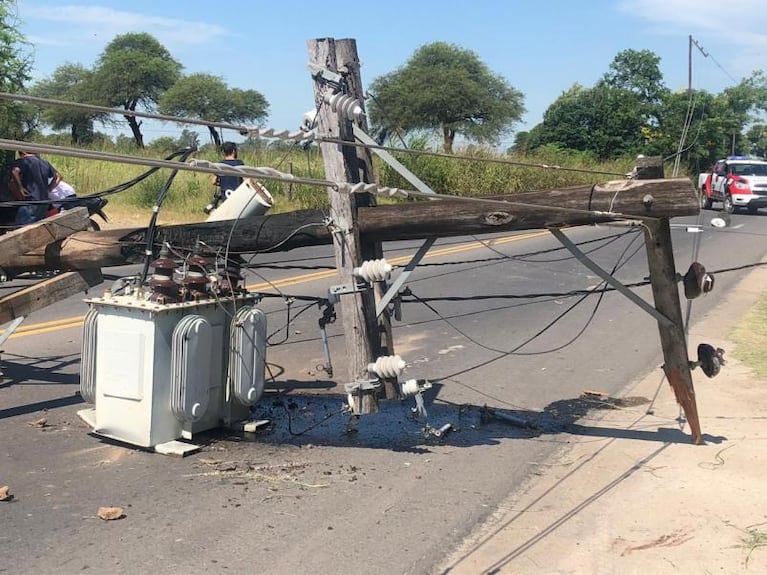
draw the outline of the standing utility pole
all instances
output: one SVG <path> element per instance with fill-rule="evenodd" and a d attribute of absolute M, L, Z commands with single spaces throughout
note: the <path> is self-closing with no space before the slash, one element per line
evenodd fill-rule
<path fill-rule="evenodd" d="M 366 242 L 361 238 L 357 218 L 357 208 L 374 205 L 374 199 L 368 194 L 343 194 L 329 187 L 330 212 L 336 262 L 341 284 L 351 289 L 339 296 L 345 338 L 349 384 L 369 379 L 367 367 L 381 352 L 379 325 L 376 316 L 375 296 L 372 290 L 354 291 L 357 281 L 351 272 L 366 259 L 381 257 L 381 244 Z M 317 108 L 317 129 L 322 135 L 353 142 L 353 121 L 366 129 L 364 114 L 351 118 L 340 115 L 336 110 L 344 107 L 331 105 L 331 97 L 341 95 L 362 102 L 363 92 L 355 39 L 322 38 L 308 41 L 310 67 L 313 71 L 315 100 Z M 372 160 L 367 149 L 324 142 L 320 146 L 327 180 L 372 183 Z M 390 339 L 386 350 L 392 354 Z"/>

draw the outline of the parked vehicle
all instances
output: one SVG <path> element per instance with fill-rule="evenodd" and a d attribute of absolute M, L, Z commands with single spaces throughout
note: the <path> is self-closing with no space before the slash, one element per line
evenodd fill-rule
<path fill-rule="evenodd" d="M 710 171 L 699 175 L 698 188 L 699 188 L 701 208 L 710 209 L 714 202 L 721 202 L 723 211 L 732 213 L 740 209 L 745 209 L 751 213 L 755 213 L 759 208 L 767 207 L 767 160 L 749 156 L 731 156 L 715 163 Z"/>

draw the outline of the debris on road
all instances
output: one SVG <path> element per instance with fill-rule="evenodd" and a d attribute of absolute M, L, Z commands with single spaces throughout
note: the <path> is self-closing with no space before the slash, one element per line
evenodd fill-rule
<path fill-rule="evenodd" d="M 425 429 L 425 433 L 427 436 L 442 437 L 448 434 L 449 432 L 454 431 L 454 427 L 451 423 L 447 423 L 438 428 L 434 428 L 427 426 Z"/>
<path fill-rule="evenodd" d="M 481 420 L 485 422 L 493 419 L 519 427 L 536 430 L 539 429 L 537 424 L 527 419 L 506 413 L 488 408 L 486 404 L 481 410 Z"/>
<path fill-rule="evenodd" d="M 111 521 L 120 519 L 125 517 L 123 508 L 119 507 L 101 507 L 98 509 L 97 516 L 101 519 L 107 521 Z"/>
<path fill-rule="evenodd" d="M 0 501 L 9 501 L 13 499 L 13 495 L 10 492 L 10 488 L 6 485 L 2 485 L 4 486 L 0 486 Z"/>
<path fill-rule="evenodd" d="M 604 398 L 609 397 L 609 393 L 604 391 L 586 389 L 581 392 L 581 397 L 597 397 Z"/>
<path fill-rule="evenodd" d="M 47 418 L 41 418 L 39 419 L 31 422 L 27 422 L 27 425 L 34 428 L 43 428 L 47 426 Z"/>

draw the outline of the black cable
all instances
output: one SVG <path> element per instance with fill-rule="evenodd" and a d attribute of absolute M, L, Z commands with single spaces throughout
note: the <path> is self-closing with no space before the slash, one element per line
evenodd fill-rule
<path fill-rule="evenodd" d="M 589 294 L 584 295 L 533 335 L 510 350 L 500 350 L 484 345 L 470 337 L 443 316 L 430 305 L 424 304 L 453 329 L 476 345 L 500 355 L 473 366 L 446 376 L 446 378 L 452 378 L 490 364 L 511 355 L 538 355 L 559 350 L 577 340 L 592 322 L 604 296 L 605 287 L 594 289 L 593 293 L 602 292 L 591 314 L 584 327 L 570 341 L 551 350 L 527 353 L 519 353 L 520 349 L 535 340 L 561 320 L 587 298 Z M 625 260 L 621 261 L 637 238 L 633 237 L 619 257 L 615 265 L 611 271 L 611 275 L 626 264 L 641 249 L 641 245 L 629 256 Z M 599 286 L 606 286 L 604 281 Z"/>
<path fill-rule="evenodd" d="M 274 343 L 270 341 L 273 336 L 282 331 L 283 327 L 277 329 L 267 336 L 266 340 L 268 345 L 273 347 L 281 345 L 287 342 L 290 336 L 290 325 L 301 315 L 309 309 L 315 306 L 318 302 L 312 302 L 301 309 L 291 318 L 290 312 L 292 303 L 289 298 L 286 302 L 287 304 L 286 322 L 284 328 L 286 333 L 284 339 L 278 342 Z"/>
<path fill-rule="evenodd" d="M 160 209 L 175 178 L 179 170 L 173 170 L 158 194 L 146 233 L 146 250 L 144 262 L 139 285 L 143 285 L 147 277 L 150 264 L 153 256 L 154 240 L 156 229 L 156 223 Z M 185 148 L 179 152 L 180 162 L 185 162 L 188 157 L 198 149 L 195 146 Z"/>

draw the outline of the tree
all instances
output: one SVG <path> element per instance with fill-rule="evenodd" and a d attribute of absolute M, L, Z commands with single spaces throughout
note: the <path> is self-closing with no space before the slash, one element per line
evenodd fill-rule
<path fill-rule="evenodd" d="M 646 104 L 658 104 L 668 92 L 663 82 L 663 76 L 660 70 L 660 57 L 648 50 L 639 51 L 628 49 L 617 54 L 610 65 L 609 70 L 602 78 L 602 82 L 611 87 L 633 92 Z"/>
<path fill-rule="evenodd" d="M 640 106 L 639 97 L 631 92 L 620 88 L 615 88 L 602 83 L 592 88 L 585 88 L 577 84 L 561 95 L 545 112 L 543 122 L 532 129 L 527 139 L 527 146 L 532 149 L 547 145 L 553 145 L 563 148 L 591 152 L 601 159 L 609 159 L 639 152 L 643 146 L 645 119 L 639 110 Z"/>
<path fill-rule="evenodd" d="M 525 112 L 523 95 L 500 76 L 492 73 L 474 52 L 443 42 L 436 42 L 420 47 L 404 66 L 386 75 L 376 78 L 370 86 L 374 96 L 369 105 L 371 123 L 376 130 L 410 132 L 420 130 L 441 130 L 446 153 L 451 153 L 456 134 L 477 142 L 496 143 Z"/>
<path fill-rule="evenodd" d="M 86 101 L 88 93 L 92 90 L 92 73 L 79 64 L 66 63 L 55 70 L 51 77 L 41 80 L 34 85 L 31 91 L 34 96 L 82 103 Z M 71 144 L 90 143 L 94 136 L 94 120 L 105 117 L 101 114 L 76 108 L 68 108 L 64 106 L 51 106 L 44 108 L 41 114 L 42 121 L 55 130 L 69 129 Z"/>
<path fill-rule="evenodd" d="M 752 125 L 746 134 L 746 139 L 748 142 L 749 146 L 748 153 L 763 157 L 767 156 L 767 125 L 760 123 Z"/>
<path fill-rule="evenodd" d="M 16 16 L 16 2 L 12 0 L 0 0 L 0 90 L 6 92 L 17 93 L 22 91 L 25 83 L 29 80 L 32 63 L 32 57 L 28 51 L 29 47 L 25 37 L 20 33 Z M 28 118 L 29 108 L 14 102 L 2 101 L 0 105 L 0 132 L 7 137 L 20 137 L 25 133 L 24 124 Z M 13 157 L 12 151 L 8 156 Z"/>
<path fill-rule="evenodd" d="M 181 78 L 162 95 L 159 105 L 160 111 L 165 114 L 217 122 L 236 123 L 255 123 L 264 120 L 268 114 L 268 102 L 262 94 L 255 90 L 230 89 L 220 77 L 202 73 L 198 73 Z M 209 126 L 210 136 L 218 149 L 221 145 L 221 139 L 215 127 Z"/>
<path fill-rule="evenodd" d="M 176 83 L 181 73 L 182 65 L 171 57 L 167 49 L 153 37 L 146 33 L 128 33 L 114 38 L 106 47 L 97 61 L 93 79 L 93 91 L 98 101 L 107 106 L 121 106 L 126 110 L 135 111 L 139 107 L 146 111 L 154 111 L 163 93 Z M 141 123 L 133 116 L 125 115 L 137 146 L 144 148 L 143 137 L 140 129 Z"/>

